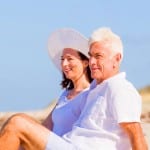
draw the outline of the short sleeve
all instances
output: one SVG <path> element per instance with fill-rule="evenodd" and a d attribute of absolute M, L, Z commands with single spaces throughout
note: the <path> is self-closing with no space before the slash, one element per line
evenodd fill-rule
<path fill-rule="evenodd" d="M 112 109 L 114 117 L 117 121 L 118 123 L 125 122 L 140 122 L 141 110 L 141 97 L 135 89 L 131 89 L 131 88 L 129 89 L 119 89 L 115 92 L 113 93 L 112 100 Z"/>

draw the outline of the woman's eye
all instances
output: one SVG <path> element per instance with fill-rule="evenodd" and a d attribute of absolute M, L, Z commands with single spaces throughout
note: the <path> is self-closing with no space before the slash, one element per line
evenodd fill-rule
<path fill-rule="evenodd" d="M 68 58 L 69 61 L 74 59 L 72 58 Z"/>

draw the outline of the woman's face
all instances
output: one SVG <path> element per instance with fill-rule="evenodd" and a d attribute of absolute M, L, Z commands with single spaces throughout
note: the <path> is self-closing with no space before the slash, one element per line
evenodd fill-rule
<path fill-rule="evenodd" d="M 88 61 L 84 60 L 81 60 L 81 59 L 78 52 L 76 50 L 69 48 L 65 48 L 63 51 L 61 58 L 61 64 L 62 70 L 66 77 L 67 78 L 73 81 L 77 80 L 79 78 L 85 73 L 84 71 L 85 69 L 88 65 Z"/>

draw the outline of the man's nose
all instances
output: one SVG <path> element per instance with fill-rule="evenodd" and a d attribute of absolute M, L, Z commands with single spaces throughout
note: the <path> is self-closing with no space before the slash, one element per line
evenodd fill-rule
<path fill-rule="evenodd" d="M 94 57 L 90 57 L 89 60 L 89 64 L 95 64 L 96 60 Z"/>

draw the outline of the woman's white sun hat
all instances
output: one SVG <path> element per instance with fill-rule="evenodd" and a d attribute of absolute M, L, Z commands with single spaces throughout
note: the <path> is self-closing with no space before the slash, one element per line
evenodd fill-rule
<path fill-rule="evenodd" d="M 51 58 L 53 62 L 60 71 L 61 69 L 61 64 L 60 66 L 61 60 L 61 56 L 64 48 L 71 48 L 79 51 L 83 54 L 88 57 L 88 39 L 82 35 L 82 34 L 75 30 L 70 28 L 65 28 L 57 30 L 52 33 L 51 34 L 48 40 L 48 49 L 50 57 Z"/>

